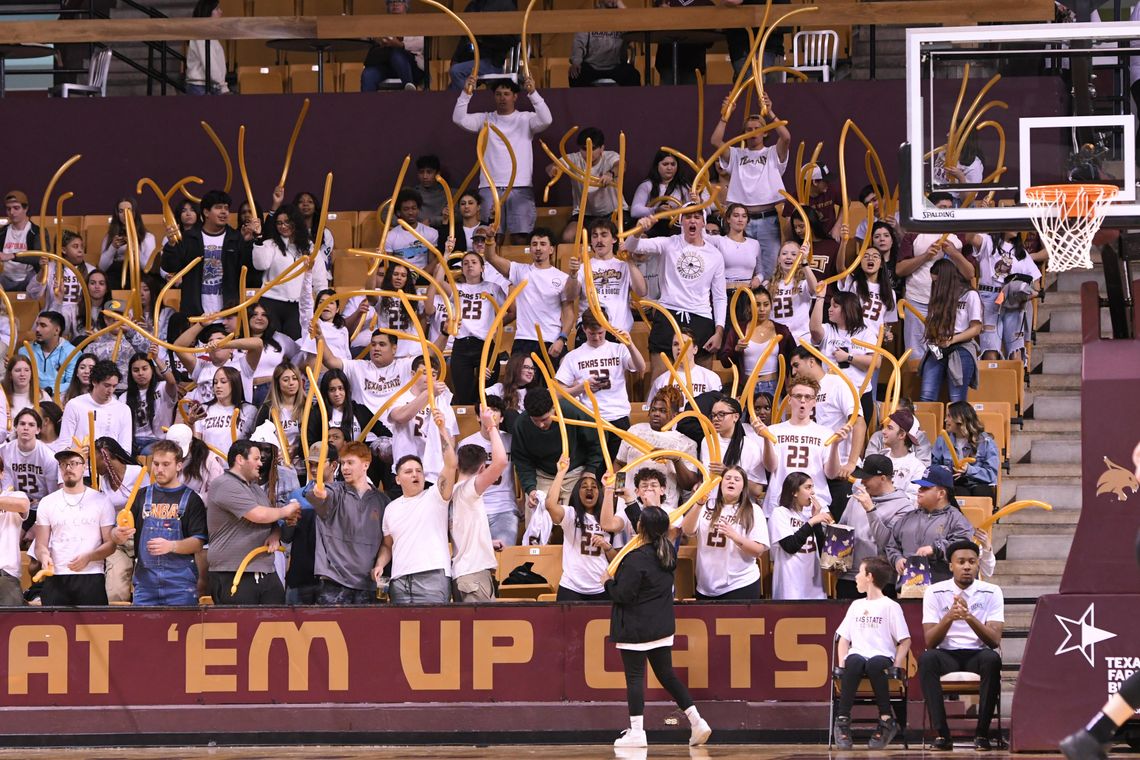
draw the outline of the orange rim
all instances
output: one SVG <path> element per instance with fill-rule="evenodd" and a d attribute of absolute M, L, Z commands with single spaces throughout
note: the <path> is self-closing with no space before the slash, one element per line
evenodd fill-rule
<path fill-rule="evenodd" d="M 1090 216 L 1097 202 L 1111 200 L 1120 190 L 1114 185 L 1095 183 L 1073 183 L 1031 186 L 1026 188 L 1026 197 L 1047 204 L 1060 204 L 1064 214 L 1069 217 Z"/>

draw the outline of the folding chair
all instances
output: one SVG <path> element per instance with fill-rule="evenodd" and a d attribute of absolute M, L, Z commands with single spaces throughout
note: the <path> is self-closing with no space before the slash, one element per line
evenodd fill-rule
<path fill-rule="evenodd" d="M 945 702 L 961 702 L 963 697 L 972 697 L 980 701 L 980 688 L 981 678 L 979 674 L 962 671 L 955 671 L 943 675 L 940 680 Z M 994 718 L 996 725 L 997 748 L 1000 749 L 1006 746 L 1002 728 L 1002 707 L 1000 695 L 996 702 Z M 976 719 L 967 713 L 953 717 L 948 710 L 947 715 L 948 721 L 961 720 L 971 721 Z M 923 707 L 923 737 L 927 735 L 929 723 L 929 712 Z M 991 735 L 994 735 L 994 728 L 991 726 Z"/>
<path fill-rule="evenodd" d="M 904 749 L 910 750 L 906 732 L 907 724 L 909 681 L 908 676 L 912 669 L 913 655 L 908 652 L 907 668 L 902 679 L 891 678 L 888 682 L 891 696 L 891 705 L 899 725 L 899 735 L 902 739 Z M 839 705 L 841 690 L 841 680 L 838 675 L 837 648 L 839 638 L 837 634 L 833 638 L 830 656 L 831 668 L 831 694 L 828 730 L 828 750 L 834 745 L 834 727 L 836 715 Z M 869 678 L 863 677 L 857 689 L 854 702 L 855 707 L 867 705 L 877 706 Z M 857 724 L 877 724 L 878 716 L 877 711 L 873 719 L 856 719 L 853 714 L 851 722 L 853 726 Z"/>

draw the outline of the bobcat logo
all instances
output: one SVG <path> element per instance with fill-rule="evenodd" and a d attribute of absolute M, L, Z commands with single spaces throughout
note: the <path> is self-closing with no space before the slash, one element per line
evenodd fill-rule
<path fill-rule="evenodd" d="M 1111 461 L 1108 457 L 1104 457 L 1104 461 L 1108 469 L 1098 478 L 1096 496 L 1108 493 L 1114 493 L 1119 501 L 1125 501 L 1129 498 L 1126 489 L 1131 489 L 1132 493 L 1136 493 L 1140 488 L 1140 483 L 1131 471 Z"/>

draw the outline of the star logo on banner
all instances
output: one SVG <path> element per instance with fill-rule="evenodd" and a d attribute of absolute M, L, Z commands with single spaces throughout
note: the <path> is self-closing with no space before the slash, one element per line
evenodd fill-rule
<path fill-rule="evenodd" d="M 1090 604 L 1082 616 L 1078 619 L 1067 618 L 1058 614 L 1054 616 L 1065 631 L 1065 638 L 1054 654 L 1058 655 L 1073 651 L 1080 651 L 1091 667 L 1094 665 L 1095 655 L 1094 649 L 1096 644 L 1117 636 L 1117 634 L 1095 627 L 1095 604 Z"/>

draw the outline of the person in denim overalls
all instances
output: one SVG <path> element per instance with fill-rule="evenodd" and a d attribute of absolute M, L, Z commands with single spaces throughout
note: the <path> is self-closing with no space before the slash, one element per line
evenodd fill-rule
<path fill-rule="evenodd" d="M 136 544 L 136 562 L 133 580 L 133 603 L 138 606 L 196 605 L 198 576 L 194 555 L 201 550 L 207 539 L 205 507 L 199 495 L 179 481 L 182 458 L 181 449 L 173 441 L 160 441 L 155 444 L 152 454 L 151 472 L 153 484 L 141 489 L 129 507 L 139 534 Z M 111 534 L 115 543 L 122 544 L 136 534 L 136 528 L 116 527 Z"/>

